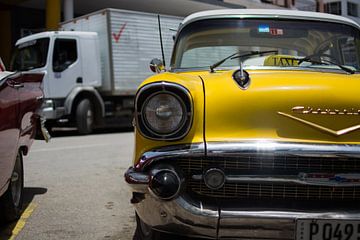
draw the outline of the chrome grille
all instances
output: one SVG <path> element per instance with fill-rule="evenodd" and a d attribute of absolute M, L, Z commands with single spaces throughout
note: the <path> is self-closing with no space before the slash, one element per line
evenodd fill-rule
<path fill-rule="evenodd" d="M 227 172 L 236 173 L 240 175 L 250 172 L 260 175 L 264 173 L 279 174 L 283 174 L 290 173 L 296 175 L 301 172 L 314 173 L 318 172 L 329 173 L 360 173 L 360 159 L 354 158 L 331 158 L 287 156 L 273 156 L 245 155 L 231 158 L 221 157 L 210 159 L 179 159 L 177 162 L 182 169 L 187 179 L 187 191 L 205 196 L 220 198 L 255 199 L 287 199 L 310 200 L 320 201 L 323 200 L 360 200 L 360 186 L 333 187 L 296 184 L 266 183 L 226 183 L 220 190 L 212 190 L 207 187 L 202 180 L 196 180 L 192 179 L 193 174 L 202 174 L 206 168 L 217 166 Z"/>
<path fill-rule="evenodd" d="M 216 190 L 212 190 L 206 187 L 206 185 L 202 182 L 192 180 L 188 182 L 188 187 L 193 192 L 200 195 L 221 198 L 230 198 L 253 199 L 287 199 L 310 200 L 360 200 L 360 187 L 331 187 L 317 186 L 304 185 L 266 184 L 246 184 L 226 183 L 222 189 Z"/>
<path fill-rule="evenodd" d="M 265 169 L 286 170 L 295 170 L 307 172 L 308 171 L 312 172 L 321 171 L 319 172 L 329 171 L 334 172 L 334 171 L 343 173 L 348 172 L 360 172 L 360 159 L 354 158 L 331 158 L 309 157 L 287 156 L 268 156 L 251 155 L 247 156 L 242 156 L 234 158 L 199 159 L 185 159 L 179 160 L 179 165 L 186 171 L 190 171 L 203 170 L 210 166 L 216 165 L 225 170 L 227 169 L 232 170 L 258 170 Z"/>

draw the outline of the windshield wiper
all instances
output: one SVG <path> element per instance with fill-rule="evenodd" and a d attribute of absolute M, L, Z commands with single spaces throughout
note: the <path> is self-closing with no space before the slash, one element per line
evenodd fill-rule
<path fill-rule="evenodd" d="M 299 61 L 298 65 L 299 64 L 301 64 L 303 62 L 308 62 L 323 65 L 334 65 L 338 67 L 342 70 L 353 75 L 356 71 L 350 68 L 340 64 L 333 62 L 333 61 L 321 59 L 320 61 L 313 59 L 313 55 L 302 58 L 294 59 Z"/>
<path fill-rule="evenodd" d="M 215 68 L 216 68 L 222 64 L 229 59 L 233 59 L 240 58 L 257 55 L 261 55 L 270 53 L 274 53 L 276 54 L 279 52 L 276 50 L 272 50 L 268 51 L 251 51 L 248 53 L 240 55 L 241 53 L 242 52 L 237 52 L 217 62 L 210 66 L 210 72 L 213 73 Z"/>

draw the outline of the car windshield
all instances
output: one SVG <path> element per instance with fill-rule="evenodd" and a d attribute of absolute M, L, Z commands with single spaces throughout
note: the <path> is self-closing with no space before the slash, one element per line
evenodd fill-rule
<path fill-rule="evenodd" d="M 214 19 L 198 21 L 188 25 L 180 32 L 172 58 L 171 69 L 181 69 L 208 68 L 215 63 L 237 52 L 246 54 L 252 51 L 274 51 L 274 54 L 256 55 L 245 58 L 232 58 L 221 64 L 220 68 L 238 67 L 241 60 L 245 68 L 301 68 L 306 69 L 311 68 L 329 70 L 342 70 L 338 65 L 343 65 L 355 71 L 360 71 L 359 55 L 360 47 L 360 33 L 358 29 L 349 25 L 318 21 L 254 19 L 233 19 Z M 299 61 L 295 59 L 306 58 L 312 61 Z"/>
<path fill-rule="evenodd" d="M 10 68 L 13 71 L 24 71 L 42 67 L 46 66 L 47 53 L 48 55 L 49 38 L 42 38 L 40 39 L 34 40 L 18 45 L 14 53 L 11 61 Z"/>

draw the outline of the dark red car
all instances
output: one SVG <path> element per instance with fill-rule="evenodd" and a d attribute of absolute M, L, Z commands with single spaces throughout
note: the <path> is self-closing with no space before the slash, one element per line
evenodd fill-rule
<path fill-rule="evenodd" d="M 42 105 L 43 93 L 41 87 L 41 83 L 43 78 L 43 74 L 26 73 L 13 73 L 0 70 L 0 220 L 9 221 L 13 220 L 19 217 L 22 206 L 23 198 L 23 164 L 22 157 L 27 154 L 37 132 L 41 127 L 40 117 L 37 113 L 38 108 Z"/>

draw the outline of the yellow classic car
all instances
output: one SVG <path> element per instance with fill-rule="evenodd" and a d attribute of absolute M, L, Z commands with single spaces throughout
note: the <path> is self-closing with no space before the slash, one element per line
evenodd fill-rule
<path fill-rule="evenodd" d="M 163 232 L 212 239 L 234 238 L 239 239 L 355 240 L 360 238 L 360 26 L 352 20 L 338 16 L 320 13 L 279 10 L 249 10 L 218 10 L 196 13 L 185 18 L 178 30 L 169 70 L 164 71 L 160 60 L 152 62 L 151 67 L 160 73 L 146 79 L 139 88 L 136 96 L 135 133 L 136 143 L 133 164 L 125 174 L 125 179 L 132 189 L 132 202 L 136 210 L 137 226 L 134 239 L 160 239 Z"/>

